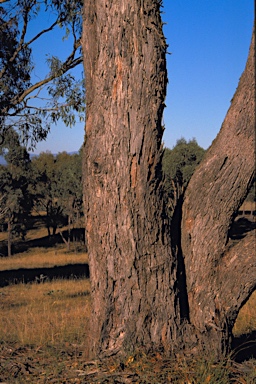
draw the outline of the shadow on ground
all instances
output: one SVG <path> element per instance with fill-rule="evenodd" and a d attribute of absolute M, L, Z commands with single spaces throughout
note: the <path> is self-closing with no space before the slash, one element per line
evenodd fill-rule
<path fill-rule="evenodd" d="M 232 344 L 233 356 L 234 360 L 239 363 L 241 363 L 246 360 L 248 360 L 252 358 L 256 359 L 256 331 L 252 331 L 251 333 L 245 334 L 238 337 L 234 337 Z"/>
<path fill-rule="evenodd" d="M 12 249 L 12 254 L 21 253 L 28 251 L 30 249 L 41 247 L 44 248 L 51 248 L 59 244 L 63 244 L 63 240 L 59 232 L 57 234 L 50 236 L 46 236 L 39 238 L 31 240 L 27 240 L 23 241 L 19 239 L 19 240 L 13 242 Z M 79 244 L 78 249 L 86 252 L 86 247 L 84 243 L 84 228 L 77 228 L 71 231 L 71 239 L 76 241 L 77 245 Z M 8 256 L 7 241 L 0 241 L 0 257 L 4 257 Z M 64 238 L 68 239 L 68 231 L 66 230 L 62 232 Z M 71 243 L 72 245 L 72 240 Z"/>
<path fill-rule="evenodd" d="M 252 221 L 244 217 L 241 217 L 234 221 L 231 227 L 229 234 L 230 239 L 233 240 L 239 240 L 245 237 L 247 232 L 248 233 L 256 228 L 256 222 L 254 221 Z"/>
<path fill-rule="evenodd" d="M 45 281 L 50 281 L 57 278 L 70 279 L 89 278 L 89 264 L 68 264 L 70 265 L 52 267 L 50 268 L 35 268 L 29 269 L 23 268 L 12 270 L 0 271 L 0 288 L 11 284 L 25 283 L 25 284 L 33 282 L 43 283 Z"/>

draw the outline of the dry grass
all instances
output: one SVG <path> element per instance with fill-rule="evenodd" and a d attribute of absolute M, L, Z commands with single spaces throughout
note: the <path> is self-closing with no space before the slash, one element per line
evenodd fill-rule
<path fill-rule="evenodd" d="M 1 310 L 0 325 L 0 341 L 8 343 L 15 343 L 23 345 L 33 345 L 39 347 L 43 346 L 69 342 L 74 343 L 84 341 L 88 338 L 88 322 L 90 311 L 90 285 L 88 280 L 84 279 L 78 280 L 58 280 L 41 284 L 22 284 L 5 287 L 0 289 L 1 302 L 0 306 Z"/>
<path fill-rule="evenodd" d="M 88 323 L 90 314 L 90 284 L 88 279 L 68 280 L 60 279 L 49 282 L 11 285 L 0 289 L 0 308 L 1 312 L 0 323 L 0 361 L 0 381 L 21 383 L 26 382 L 39 383 L 52 382 L 109 383 L 122 382 L 126 379 L 142 383 L 175 383 L 179 384 L 192 383 L 228 384 L 232 382 L 237 383 L 254 383 L 255 377 L 255 363 L 251 362 L 246 368 L 246 372 L 241 371 L 242 367 L 233 364 L 229 359 L 215 364 L 209 357 L 190 362 L 176 359 L 172 361 L 165 360 L 160 356 L 134 355 L 123 361 L 115 359 L 106 363 L 103 367 L 93 367 L 95 374 L 91 373 L 92 369 L 91 365 L 86 366 L 85 360 L 90 339 Z M 32 248 L 28 251 L 15 255 L 10 258 L 0 258 L 0 271 L 21 268 L 32 268 L 49 267 L 88 262 L 87 253 L 67 253 L 64 244 L 49 248 Z M 240 312 L 233 331 L 236 336 L 256 330 L 256 291 Z M 47 235 L 45 228 L 40 228 L 28 232 L 28 240 L 38 239 Z M 17 374 L 17 378 L 12 372 L 15 367 L 23 368 Z M 29 362 L 31 370 L 28 377 L 26 369 Z M 79 381 L 81 372 L 85 381 Z M 77 351 L 80 347 L 81 353 L 78 358 Z M 26 352 L 22 351 L 26 346 Z"/>
<path fill-rule="evenodd" d="M 256 291 L 254 291 L 254 292 L 251 296 L 248 301 L 240 311 L 234 327 L 233 329 L 233 333 L 236 337 L 242 334 L 251 333 L 252 331 L 256 331 Z"/>

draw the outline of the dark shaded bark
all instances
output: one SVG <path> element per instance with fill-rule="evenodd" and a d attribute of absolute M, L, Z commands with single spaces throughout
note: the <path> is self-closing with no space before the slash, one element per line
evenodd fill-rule
<path fill-rule="evenodd" d="M 228 349 L 232 329 L 239 310 L 255 288 L 256 282 L 255 237 L 250 233 L 239 243 L 235 245 L 230 242 L 228 235 L 234 216 L 247 194 L 253 178 L 255 162 L 255 46 L 253 34 L 248 61 L 219 134 L 208 151 L 203 161 L 192 177 L 187 190 L 183 207 L 182 238 L 182 248 L 185 259 L 187 287 L 189 302 L 190 321 L 198 338 L 203 342 L 203 347 L 210 350 L 218 348 L 220 354 Z"/>
<path fill-rule="evenodd" d="M 121 3 L 117 0 L 106 2 L 102 0 L 85 1 L 84 10 L 84 22 L 83 47 L 86 78 L 86 140 L 83 163 L 86 227 L 90 264 L 93 308 L 91 333 L 93 351 L 98 352 L 114 353 L 123 349 L 132 351 L 135 347 L 143 346 L 148 350 L 152 348 L 170 350 L 176 337 L 179 314 L 175 310 L 175 297 L 174 288 L 176 273 L 176 264 L 171 255 L 168 223 L 161 195 L 161 182 L 162 131 L 161 121 L 166 89 L 166 63 L 165 59 L 166 43 L 162 32 L 158 1 L 141 1 L 135 0 Z"/>
<path fill-rule="evenodd" d="M 183 195 L 179 201 L 170 227 L 163 196 L 161 179 L 162 133 L 161 121 L 167 82 L 165 57 L 166 45 L 163 35 L 159 9 L 161 2 L 154 0 L 132 0 L 128 2 L 95 0 L 89 0 L 84 2 L 84 29 L 82 42 L 86 77 L 86 140 L 83 159 L 84 200 L 92 295 L 91 336 L 91 353 L 105 355 L 123 352 L 130 353 L 137 348 L 142 348 L 146 351 L 160 350 L 170 354 L 181 349 L 196 353 L 202 349 L 217 356 L 228 351 L 232 327 L 238 311 L 255 287 L 255 265 L 250 252 L 251 234 L 240 244 L 235 245 L 228 243 L 228 232 L 235 212 L 243 200 L 249 187 L 254 166 L 254 129 L 255 125 L 254 102 L 254 50 L 253 45 L 246 68 L 220 133 L 208 152 L 204 161 L 193 176 L 186 192 L 184 206 L 182 211 Z"/>

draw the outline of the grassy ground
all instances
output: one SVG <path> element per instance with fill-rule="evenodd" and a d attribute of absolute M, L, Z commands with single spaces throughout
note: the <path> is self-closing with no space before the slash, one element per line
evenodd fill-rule
<path fill-rule="evenodd" d="M 43 248 L 36 247 L 25 252 L 19 253 L 12 256 L 11 258 L 5 257 L 0 258 L 0 271 L 16 269 L 21 268 L 38 268 L 51 267 L 72 264 L 88 263 L 88 258 L 87 253 L 81 253 L 67 252 L 64 245 L 60 245 L 53 248 Z"/>
<path fill-rule="evenodd" d="M 58 280 L 41 284 L 21 284 L 8 286 L 0 289 L 1 301 L 0 334 L 0 340 L 5 343 L 17 343 L 23 345 L 32 345 L 37 347 L 44 347 L 50 345 L 65 344 L 66 342 L 73 343 L 77 343 L 88 338 L 87 332 L 90 309 L 90 287 L 88 279 L 80 279 L 78 280 Z"/>
<path fill-rule="evenodd" d="M 90 284 L 88 279 L 84 278 L 77 279 L 57 279 L 38 284 L 36 283 L 9 285 L 0 289 L 0 382 L 9 384 L 16 383 L 118 383 L 144 383 L 153 384 L 157 383 L 198 384 L 208 383 L 213 384 L 217 383 L 222 384 L 234 383 L 241 384 L 252 384 L 256 382 L 256 365 L 254 359 L 240 365 L 228 358 L 218 363 L 214 363 L 209 356 L 196 360 L 189 361 L 182 358 L 174 360 L 167 360 L 159 355 L 147 356 L 139 352 L 123 359 L 114 358 L 103 361 L 88 361 L 88 347 L 91 341 L 88 331 L 88 325 L 90 313 Z M 88 262 L 86 253 L 67 252 L 64 245 L 58 244 L 54 246 L 41 248 L 34 246 L 9 258 L 0 258 L 0 271 L 22 268 L 54 267 L 55 266 Z M 256 292 L 240 313 L 234 329 L 236 335 L 256 330 Z M 46 236 L 45 231 L 41 228 L 29 232 L 28 242 Z"/>
<path fill-rule="evenodd" d="M 242 334 L 247 334 L 251 332 L 256 331 L 256 291 L 254 291 L 249 300 L 240 311 L 234 327 L 233 329 L 233 333 L 235 336 L 239 336 Z M 256 348 L 256 343 L 255 345 L 255 350 Z"/>

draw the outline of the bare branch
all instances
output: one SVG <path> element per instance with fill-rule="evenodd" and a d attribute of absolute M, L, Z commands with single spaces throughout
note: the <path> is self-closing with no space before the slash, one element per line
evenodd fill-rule
<path fill-rule="evenodd" d="M 31 44 L 40 37 L 44 34 L 52 30 L 53 30 L 53 28 L 60 22 L 64 20 L 61 20 L 57 19 L 50 27 L 45 29 L 41 31 L 25 44 L 25 46 L 29 46 Z"/>

